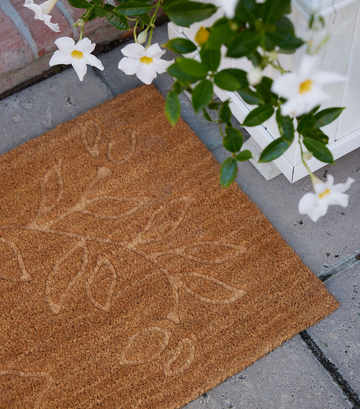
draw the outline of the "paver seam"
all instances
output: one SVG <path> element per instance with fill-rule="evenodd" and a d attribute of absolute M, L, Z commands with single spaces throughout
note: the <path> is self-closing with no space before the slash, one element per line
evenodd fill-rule
<path fill-rule="evenodd" d="M 96 69 L 92 68 L 94 67 L 90 67 L 96 77 L 99 78 L 99 79 L 109 91 L 112 95 L 114 98 L 116 95 L 111 89 L 110 85 L 103 76 L 102 76 L 100 71 Z"/>
<path fill-rule="evenodd" d="M 333 267 L 329 270 L 323 272 L 318 276 L 320 280 L 324 282 L 331 278 L 332 277 L 337 275 L 351 266 L 352 266 L 360 261 L 360 249 L 353 254 L 348 256 L 338 264 Z"/>
<path fill-rule="evenodd" d="M 15 24 L 21 35 L 29 45 L 35 61 L 38 57 L 38 49 L 35 41 L 31 34 L 29 29 L 24 22 L 21 17 L 16 10 L 9 0 L 2 0 L 1 5 L 2 10 L 13 22 Z"/>
<path fill-rule="evenodd" d="M 349 384 L 341 374 L 338 369 L 326 356 L 312 338 L 308 332 L 305 330 L 300 333 L 301 338 L 313 354 L 318 361 L 324 368 L 328 373 L 349 401 L 354 405 L 353 409 L 360 409 L 360 401 L 359 397 Z"/>

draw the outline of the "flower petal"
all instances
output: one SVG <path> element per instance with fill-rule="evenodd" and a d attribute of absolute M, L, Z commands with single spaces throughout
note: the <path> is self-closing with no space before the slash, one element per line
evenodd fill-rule
<path fill-rule="evenodd" d="M 79 60 L 79 59 L 72 58 L 72 59 L 71 63 L 74 69 L 80 80 L 82 82 L 84 77 L 87 72 L 87 67 L 86 63 L 84 59 Z"/>
<path fill-rule="evenodd" d="M 316 73 L 312 78 L 314 81 L 320 84 L 332 83 L 339 82 L 343 82 L 347 81 L 347 77 L 343 75 L 333 72 L 323 71 L 319 71 L 321 72 Z"/>
<path fill-rule="evenodd" d="M 308 216 L 315 222 L 317 222 L 319 218 L 323 216 L 327 213 L 328 205 L 327 201 L 323 200 L 319 200 L 318 204 L 317 205 L 314 209 L 309 212 L 308 211 Z"/>
<path fill-rule="evenodd" d="M 65 65 L 71 64 L 71 56 L 62 54 L 60 51 L 55 51 L 49 62 L 49 65 L 52 66 L 62 64 L 67 64 Z"/>
<path fill-rule="evenodd" d="M 335 191 L 340 192 L 344 192 L 349 189 L 351 185 L 355 180 L 349 177 L 345 183 L 341 184 L 337 184 L 332 187 L 332 190 Z M 330 174 L 329 176 L 331 176 Z"/>
<path fill-rule="evenodd" d="M 58 23 L 51 23 L 51 16 L 49 15 L 43 15 L 44 19 L 43 20 L 46 26 L 48 26 L 52 31 L 56 32 L 60 32 L 60 29 Z"/>
<path fill-rule="evenodd" d="M 120 60 L 120 61 L 118 65 L 118 69 L 122 70 L 125 74 L 130 75 L 136 74 L 136 72 L 140 69 L 141 65 L 139 59 L 134 59 L 125 57 Z"/>
<path fill-rule="evenodd" d="M 24 8 L 25 7 L 31 10 L 35 13 L 34 19 L 40 20 L 44 22 L 43 13 L 40 6 L 32 2 L 28 2 L 24 4 Z"/>
<path fill-rule="evenodd" d="M 153 64 L 153 65 L 158 73 L 161 74 L 167 71 L 165 70 L 175 61 L 173 60 L 169 61 L 158 59 L 154 59 Z"/>
<path fill-rule="evenodd" d="M 299 116 L 306 112 L 307 107 L 305 98 L 301 97 L 301 95 L 297 95 L 281 105 L 281 114 L 284 116 Z"/>
<path fill-rule="evenodd" d="M 305 80 L 312 78 L 313 76 L 318 70 L 319 61 L 318 56 L 314 55 L 305 54 L 302 58 L 301 62 L 299 67 L 298 74 L 302 81 Z"/>
<path fill-rule="evenodd" d="M 55 43 L 60 51 L 62 53 L 66 55 L 70 55 L 72 51 L 74 51 L 75 42 L 72 38 L 68 37 L 59 37 L 55 42 Z"/>
<path fill-rule="evenodd" d="M 288 99 L 296 95 L 298 92 L 300 81 L 297 76 L 293 73 L 288 73 L 281 75 L 275 79 L 272 85 L 271 90 L 280 96 Z"/>
<path fill-rule="evenodd" d="M 319 200 L 317 195 L 313 193 L 306 193 L 300 200 L 298 204 L 298 210 L 300 214 L 307 214 L 315 208 Z"/>
<path fill-rule="evenodd" d="M 330 194 L 327 197 L 326 195 L 326 200 L 329 206 L 330 205 L 339 205 L 343 207 L 348 207 L 349 195 L 347 194 L 332 190 Z"/>
<path fill-rule="evenodd" d="M 41 9 L 43 13 L 43 14 L 47 15 L 51 12 L 58 0 L 48 0 L 41 4 L 40 5 Z"/>
<path fill-rule="evenodd" d="M 135 59 L 139 59 L 145 56 L 145 49 L 142 45 L 134 43 L 135 44 L 130 44 L 124 47 L 121 51 L 124 56 L 129 57 Z"/>
<path fill-rule="evenodd" d="M 156 43 L 152 45 L 145 51 L 145 56 L 155 59 L 155 58 L 159 58 L 167 51 L 161 49 L 158 43 Z"/>
<path fill-rule="evenodd" d="M 148 85 L 152 83 L 152 82 L 157 76 L 156 70 L 154 66 L 152 64 L 150 65 L 141 64 L 141 65 L 140 69 L 136 72 L 136 76 L 143 82 Z"/>
<path fill-rule="evenodd" d="M 76 50 L 85 53 L 90 53 L 94 51 L 96 45 L 95 43 L 91 43 L 90 39 L 86 38 L 84 38 L 77 43 L 75 47 Z"/>
<path fill-rule="evenodd" d="M 85 53 L 84 55 L 84 59 L 86 62 L 86 63 L 99 69 L 99 70 L 104 70 L 104 67 L 102 63 L 98 58 L 93 55 L 89 53 Z"/>

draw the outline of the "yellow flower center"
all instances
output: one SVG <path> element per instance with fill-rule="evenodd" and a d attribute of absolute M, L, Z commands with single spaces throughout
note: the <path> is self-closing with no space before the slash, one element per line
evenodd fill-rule
<path fill-rule="evenodd" d="M 322 199 L 323 199 L 332 192 L 330 190 L 329 188 L 327 189 L 323 192 L 324 193 L 319 194 L 319 198 Z"/>
<path fill-rule="evenodd" d="M 71 53 L 71 57 L 78 59 L 82 59 L 84 56 L 82 52 L 75 50 Z"/>
<path fill-rule="evenodd" d="M 312 80 L 308 79 L 300 84 L 299 90 L 300 94 L 303 94 L 308 92 L 311 91 L 313 82 Z"/>
<path fill-rule="evenodd" d="M 149 65 L 150 64 L 153 62 L 153 59 L 149 57 L 144 56 L 144 58 L 143 56 L 140 60 L 141 63 Z"/>
<path fill-rule="evenodd" d="M 207 41 L 209 37 L 210 33 L 209 30 L 201 26 L 197 33 L 196 34 L 194 39 L 200 46 L 204 45 Z"/>

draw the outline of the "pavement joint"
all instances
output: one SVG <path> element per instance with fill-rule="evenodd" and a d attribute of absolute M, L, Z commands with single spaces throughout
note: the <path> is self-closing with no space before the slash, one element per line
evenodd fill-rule
<path fill-rule="evenodd" d="M 325 282 L 332 277 L 337 275 L 348 268 L 349 267 L 359 262 L 360 260 L 360 251 L 359 249 L 356 253 L 351 255 L 347 257 L 342 261 L 341 262 L 330 269 L 323 272 L 318 276 L 321 281 Z"/>
<path fill-rule="evenodd" d="M 353 409 L 360 409 L 360 401 L 359 397 L 349 384 L 343 377 L 337 368 L 326 356 L 312 338 L 306 330 L 305 330 L 300 333 L 301 338 L 313 354 L 318 361 L 324 368 L 329 374 L 333 380 L 338 386 L 342 391 L 348 400 L 354 405 Z"/>

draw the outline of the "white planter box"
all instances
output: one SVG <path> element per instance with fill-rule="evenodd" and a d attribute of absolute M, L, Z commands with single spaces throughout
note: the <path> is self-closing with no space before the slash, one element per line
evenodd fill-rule
<path fill-rule="evenodd" d="M 322 129 L 329 137 L 329 148 L 333 155 L 335 160 L 348 153 L 360 147 L 360 4 L 359 0 L 293 0 L 293 11 L 290 17 L 295 27 L 297 35 L 306 40 L 309 15 L 312 8 L 321 12 L 325 20 L 326 29 L 317 34 L 317 38 L 322 38 L 327 34 L 331 35 L 329 42 L 319 51 L 323 70 L 332 71 L 348 76 L 349 80 L 345 83 L 330 84 L 324 90 L 332 96 L 332 99 L 322 105 L 322 109 L 332 106 L 345 106 L 346 108 L 338 120 Z M 309 174 L 301 162 L 299 145 L 295 141 L 285 154 L 273 162 L 277 167 L 292 183 Z M 254 140 L 262 149 L 279 136 L 275 119 L 273 117 L 263 125 L 246 129 Z M 232 102 L 231 107 L 233 114 L 241 123 L 253 107 L 246 104 L 238 94 L 218 89 L 214 90 L 221 100 L 231 98 Z M 197 23 L 188 28 L 179 27 L 169 22 L 169 38 L 184 36 L 192 40 L 201 25 L 208 26 L 222 15 L 220 8 L 217 13 L 207 20 L 201 23 Z M 281 55 L 280 62 L 285 69 L 292 70 L 299 60 L 304 52 L 303 48 L 292 55 Z M 234 67 L 248 70 L 252 64 L 245 58 L 236 60 L 225 58 L 220 69 Z M 312 171 L 319 169 L 325 164 L 313 158 L 307 163 Z M 264 74 L 272 78 L 278 75 L 277 71 L 269 67 Z M 221 7 L 221 3 L 227 0 L 199 0 L 205 3 L 210 2 Z"/>

